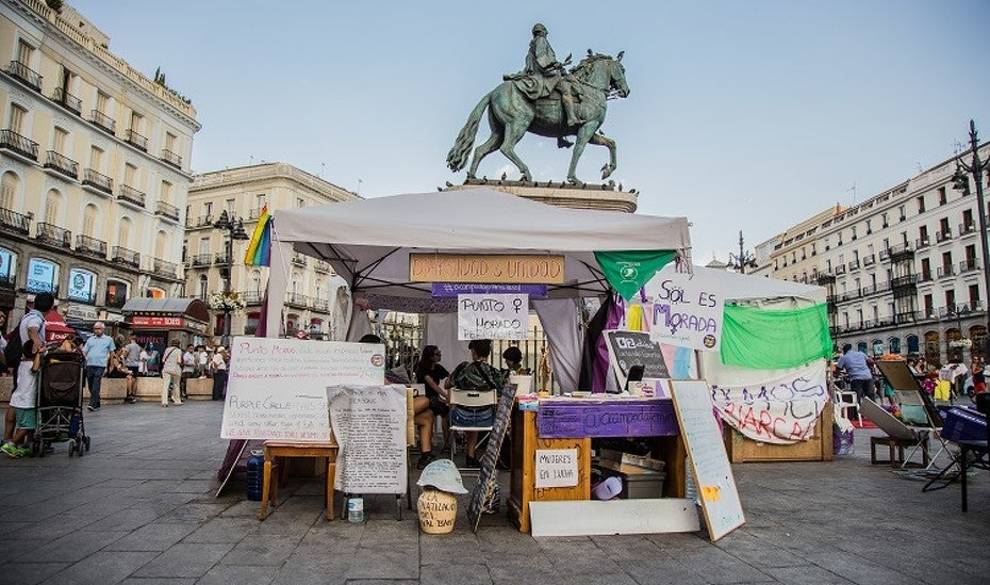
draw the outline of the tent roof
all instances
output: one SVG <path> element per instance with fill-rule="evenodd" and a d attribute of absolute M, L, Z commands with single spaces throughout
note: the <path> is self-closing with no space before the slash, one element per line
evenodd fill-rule
<path fill-rule="evenodd" d="M 826 298 L 826 288 L 818 286 L 809 285 L 778 279 L 736 273 L 727 271 L 696 266 L 692 269 L 697 272 L 710 273 L 723 284 L 727 300 L 733 301 L 754 300 L 762 300 L 786 297 L 801 299 L 816 303 L 825 302 Z"/>

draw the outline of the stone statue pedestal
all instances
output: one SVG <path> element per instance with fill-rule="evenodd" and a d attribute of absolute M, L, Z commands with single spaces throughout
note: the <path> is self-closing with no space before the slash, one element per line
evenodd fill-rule
<path fill-rule="evenodd" d="M 632 213 L 636 212 L 638 201 L 638 194 L 635 190 L 627 191 L 621 190 L 613 184 L 597 184 L 585 183 L 577 185 L 559 182 L 538 181 L 536 182 L 522 181 L 480 179 L 468 179 L 461 185 L 448 184 L 444 190 L 453 191 L 466 190 L 476 186 L 483 186 L 551 205 L 576 209 L 586 209 Z"/>

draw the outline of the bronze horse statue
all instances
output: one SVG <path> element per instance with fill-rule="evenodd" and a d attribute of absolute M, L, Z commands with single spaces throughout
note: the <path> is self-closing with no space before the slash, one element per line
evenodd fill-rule
<path fill-rule="evenodd" d="M 621 61 L 623 52 L 614 57 L 589 51 L 588 56 L 569 72 L 571 86 L 579 88 L 580 102 L 574 105 L 580 122 L 575 125 L 567 125 L 559 94 L 534 101 L 528 99 L 516 86 L 514 81 L 505 81 L 484 97 L 473 110 L 448 154 L 447 161 L 448 167 L 455 172 L 463 169 L 473 146 L 483 112 L 488 109 L 491 136 L 475 149 L 467 177 L 475 178 L 481 160 L 496 150 L 500 150 L 519 170 L 524 181 L 533 181 L 528 168 L 515 153 L 514 147 L 527 132 L 558 139 L 560 144 L 567 145 L 563 138 L 575 135 L 572 154 L 567 180 L 573 183 L 579 183 L 575 173 L 578 162 L 587 143 L 608 147 L 611 161 L 602 167 L 602 180 L 608 178 L 616 168 L 616 143 L 598 132 L 606 116 L 608 99 L 614 95 L 625 98 L 630 93 Z"/>

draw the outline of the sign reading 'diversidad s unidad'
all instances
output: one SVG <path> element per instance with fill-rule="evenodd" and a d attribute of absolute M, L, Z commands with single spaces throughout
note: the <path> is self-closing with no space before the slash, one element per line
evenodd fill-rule
<path fill-rule="evenodd" d="M 656 274 L 644 287 L 648 300 L 653 303 L 653 312 L 649 315 L 651 339 L 667 344 L 705 351 L 719 351 L 723 324 L 724 297 L 716 277 L 710 272 L 698 269 L 692 274 L 677 271 L 675 264 L 669 264 Z"/>
<path fill-rule="evenodd" d="M 409 258 L 410 282 L 502 283 L 563 284 L 565 277 L 565 263 L 563 255 L 509 254 L 482 254 L 410 253 Z"/>
<path fill-rule="evenodd" d="M 522 340 L 527 338 L 527 331 L 529 304 L 528 294 L 467 294 L 458 296 L 458 340 L 491 339 Z"/>
<path fill-rule="evenodd" d="M 306 441 L 327 441 L 330 435 L 326 386 L 335 384 L 384 385 L 384 346 L 380 344 L 312 341 L 271 338 L 235 337 L 231 345 L 231 360 L 227 393 L 220 437 L 230 439 L 280 439 Z"/>
<path fill-rule="evenodd" d="M 535 474 L 535 485 L 537 489 L 553 487 L 570 487 L 578 485 L 578 449 L 536 449 Z"/>

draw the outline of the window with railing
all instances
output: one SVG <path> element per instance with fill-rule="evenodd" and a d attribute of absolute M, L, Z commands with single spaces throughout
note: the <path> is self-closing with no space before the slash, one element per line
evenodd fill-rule
<path fill-rule="evenodd" d="M 19 60 L 15 60 L 10 62 L 8 69 L 8 73 L 35 90 L 40 92 L 43 76 L 29 67 L 26 63 Z"/>
<path fill-rule="evenodd" d="M 38 157 L 38 144 L 35 142 L 11 129 L 0 130 L 0 149 L 6 149 L 17 153 L 32 160 L 37 161 Z"/>

